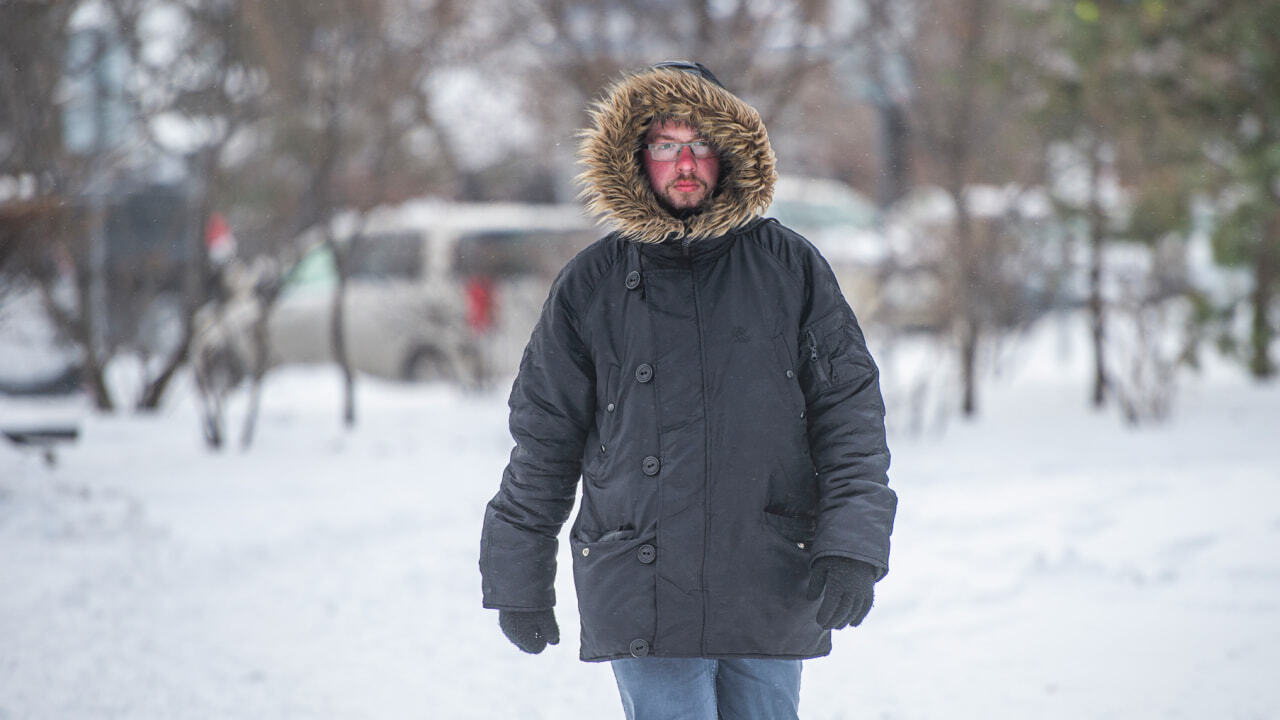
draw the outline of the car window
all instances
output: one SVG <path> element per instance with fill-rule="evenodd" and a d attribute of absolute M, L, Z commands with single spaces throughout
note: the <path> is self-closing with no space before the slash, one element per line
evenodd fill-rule
<path fill-rule="evenodd" d="M 419 277 L 423 269 L 422 240 L 418 233 L 411 231 L 369 234 L 364 236 L 356 245 L 352 254 L 352 277 L 370 279 L 414 279 Z"/>

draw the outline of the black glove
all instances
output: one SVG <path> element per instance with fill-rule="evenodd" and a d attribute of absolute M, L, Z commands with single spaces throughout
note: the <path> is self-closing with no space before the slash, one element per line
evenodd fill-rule
<path fill-rule="evenodd" d="M 859 625 L 872 607 L 878 570 L 874 566 L 861 561 L 835 556 L 821 557 L 813 563 L 807 597 L 810 601 L 824 598 L 817 614 L 817 623 L 827 630 Z"/>
<path fill-rule="evenodd" d="M 533 654 L 541 653 L 548 644 L 557 645 L 560 639 L 559 629 L 552 609 L 530 611 L 499 610 L 499 624 L 506 637 L 522 651 Z"/>

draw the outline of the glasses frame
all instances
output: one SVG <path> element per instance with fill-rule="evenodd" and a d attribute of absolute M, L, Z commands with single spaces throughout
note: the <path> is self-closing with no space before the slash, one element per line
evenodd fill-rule
<path fill-rule="evenodd" d="M 645 145 L 645 149 L 649 152 L 651 159 L 657 162 L 674 162 L 679 160 L 685 147 L 689 147 L 694 160 L 704 160 L 716 156 L 716 151 L 710 142 L 703 140 L 694 140 L 694 141 L 678 143 L 674 142 L 653 143 Z M 656 149 L 665 146 L 675 146 L 674 154 L 668 159 L 659 158 Z M 699 148 L 705 148 L 705 153 L 700 155 Z"/>

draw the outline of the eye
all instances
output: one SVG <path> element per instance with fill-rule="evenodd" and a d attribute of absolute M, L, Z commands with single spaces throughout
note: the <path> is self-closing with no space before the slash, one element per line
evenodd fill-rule
<path fill-rule="evenodd" d="M 665 153 L 675 151 L 679 146 L 674 143 L 663 143 L 653 146 L 653 149 L 661 153 Z"/>

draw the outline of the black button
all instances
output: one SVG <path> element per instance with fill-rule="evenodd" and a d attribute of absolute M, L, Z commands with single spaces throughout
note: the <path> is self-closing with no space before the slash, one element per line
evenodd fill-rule
<path fill-rule="evenodd" d="M 635 375 L 637 380 L 641 383 L 648 383 L 652 378 L 654 372 L 652 366 L 647 363 L 643 363 L 638 366 Z"/>
<path fill-rule="evenodd" d="M 626 276 L 625 285 L 628 290 L 633 290 L 639 286 L 641 281 L 641 274 L 637 271 L 633 270 Z"/>
<path fill-rule="evenodd" d="M 660 467 L 660 462 L 658 458 L 654 456 L 646 456 L 642 462 L 642 470 L 645 475 L 652 476 L 658 474 Z"/>
<path fill-rule="evenodd" d="M 637 549 L 637 559 L 644 564 L 652 564 L 656 558 L 656 550 L 651 544 L 646 544 Z"/>
<path fill-rule="evenodd" d="M 649 652 L 649 642 L 643 639 L 635 639 L 630 644 L 629 649 L 631 656 L 638 658 L 646 656 Z"/>

